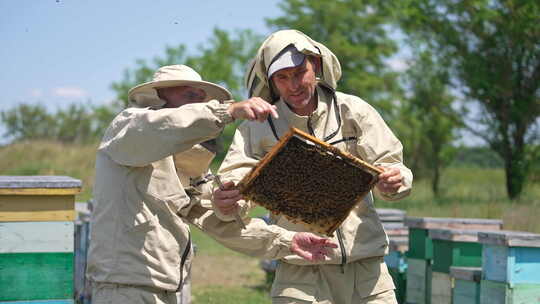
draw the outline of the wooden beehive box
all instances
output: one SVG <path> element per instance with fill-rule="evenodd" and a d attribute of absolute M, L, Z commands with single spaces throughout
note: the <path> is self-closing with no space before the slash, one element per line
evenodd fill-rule
<path fill-rule="evenodd" d="M 406 217 L 404 223 L 409 229 L 409 248 L 408 257 L 423 259 L 433 259 L 433 245 L 432 240 L 429 236 L 429 229 L 455 229 L 478 230 L 501 230 L 503 220 L 466 218 L 446 218 L 424 217 Z"/>
<path fill-rule="evenodd" d="M 437 272 L 450 273 L 450 266 L 475 267 L 480 267 L 482 264 L 482 245 L 478 241 L 478 236 L 479 230 L 453 229 L 429 229 L 429 236 L 432 240 L 433 244 L 433 256 L 432 269 Z"/>
<path fill-rule="evenodd" d="M 450 274 L 454 281 L 454 287 L 452 291 L 452 304 L 480 304 L 480 282 L 482 274 L 482 268 L 478 267 L 462 267 L 452 266 L 450 269 Z"/>
<path fill-rule="evenodd" d="M 244 197 L 266 208 L 275 214 L 282 214 L 291 221 L 304 224 L 309 231 L 324 234 L 331 236 L 345 219 L 356 204 L 364 198 L 378 181 L 378 175 L 383 171 L 363 161 L 295 128 L 292 128 L 240 182 L 238 186 Z"/>
<path fill-rule="evenodd" d="M 42 303 L 73 303 L 73 279 L 74 241 L 75 195 L 81 191 L 81 181 L 67 176 L 0 176 L 0 303 L 27 303 L 31 302 Z"/>
<path fill-rule="evenodd" d="M 478 237 L 479 242 L 483 244 L 482 261 L 482 265 L 484 273 L 484 279 L 512 284 L 528 283 L 537 284 L 540 290 L 540 234 L 518 231 L 512 231 L 500 230 L 502 231 L 479 232 Z"/>

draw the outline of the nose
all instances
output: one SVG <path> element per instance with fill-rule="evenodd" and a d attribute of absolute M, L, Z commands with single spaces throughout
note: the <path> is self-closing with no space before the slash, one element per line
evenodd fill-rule
<path fill-rule="evenodd" d="M 289 81 L 289 87 L 291 91 L 296 91 L 300 86 L 300 79 L 299 81 L 298 77 L 291 77 Z"/>

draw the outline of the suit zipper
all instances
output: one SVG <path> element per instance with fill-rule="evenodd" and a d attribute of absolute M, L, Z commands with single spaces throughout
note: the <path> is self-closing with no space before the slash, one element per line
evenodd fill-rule
<path fill-rule="evenodd" d="M 342 232 L 341 228 L 338 228 L 337 231 L 337 236 L 340 247 L 342 260 L 341 263 L 341 272 L 344 273 L 344 269 L 345 265 L 347 262 L 347 256 L 345 251 L 345 247 L 344 245 Z"/>
<path fill-rule="evenodd" d="M 189 254 L 191 250 L 191 234 L 189 234 L 187 247 L 186 248 L 183 253 L 181 258 L 180 269 L 180 281 L 177 290 L 176 289 L 177 292 L 181 290 L 182 289 L 183 281 L 183 277 L 184 265 Z"/>

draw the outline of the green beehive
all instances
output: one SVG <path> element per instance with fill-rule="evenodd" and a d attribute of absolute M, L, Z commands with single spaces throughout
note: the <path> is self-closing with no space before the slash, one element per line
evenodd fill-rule
<path fill-rule="evenodd" d="M 450 273 L 450 267 L 453 266 L 474 267 L 478 267 L 482 266 L 482 245 L 478 241 L 478 230 L 448 229 L 433 229 L 429 231 L 429 235 L 433 243 L 433 258 L 432 267 L 433 271 L 445 273 Z"/>
<path fill-rule="evenodd" d="M 405 224 L 409 229 L 409 246 L 408 257 L 418 259 L 433 259 L 433 244 L 431 239 L 429 236 L 429 229 L 455 229 L 478 230 L 500 230 L 502 226 L 502 220 L 483 219 L 451 218 L 414 217 L 406 217 Z"/>

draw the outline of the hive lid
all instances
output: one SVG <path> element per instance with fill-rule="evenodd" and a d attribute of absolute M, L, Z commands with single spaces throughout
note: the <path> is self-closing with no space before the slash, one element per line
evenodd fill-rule
<path fill-rule="evenodd" d="M 448 218 L 426 217 L 406 217 L 404 221 L 405 225 L 411 228 L 433 229 L 440 228 L 462 229 L 491 230 L 499 230 L 502 225 L 502 220 L 494 219 L 463 218 Z"/>
<path fill-rule="evenodd" d="M 82 185 L 81 181 L 67 176 L 0 176 L 0 189 L 41 188 L 80 188 Z"/>
<path fill-rule="evenodd" d="M 399 222 L 404 220 L 406 213 L 406 211 L 400 209 L 384 208 L 376 208 L 376 211 L 381 221 L 386 222 Z"/>
<path fill-rule="evenodd" d="M 243 179 L 239 182 L 238 187 L 244 197 L 262 206 L 275 214 L 282 214 L 291 221 L 304 224 L 308 230 L 322 234 L 331 235 L 345 219 L 351 211 L 375 185 L 382 170 L 363 161 L 295 128 L 290 130 Z"/>
<path fill-rule="evenodd" d="M 514 247 L 540 247 L 540 234 L 530 233 L 532 232 L 515 231 L 501 230 L 499 231 L 479 232 L 478 237 L 480 242 L 484 244 L 488 244 L 505 246 Z"/>
<path fill-rule="evenodd" d="M 442 240 L 454 241 L 465 242 L 478 242 L 478 233 L 482 231 L 488 231 L 486 230 L 480 230 L 458 229 L 429 229 L 429 236 L 431 239 Z"/>

